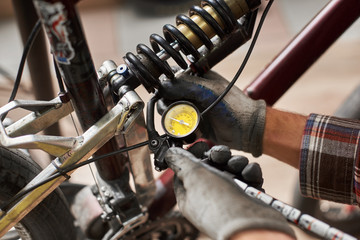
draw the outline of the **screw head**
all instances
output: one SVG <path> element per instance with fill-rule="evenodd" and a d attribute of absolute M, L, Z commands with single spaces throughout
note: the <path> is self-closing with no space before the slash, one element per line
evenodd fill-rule
<path fill-rule="evenodd" d="M 151 145 L 152 147 L 156 147 L 159 143 L 158 140 L 153 139 L 152 141 L 151 139 Z"/>
<path fill-rule="evenodd" d="M 127 65 L 123 64 L 119 65 L 116 69 L 117 73 L 120 73 L 118 74 L 123 75 L 127 73 L 128 72 L 128 68 Z"/>

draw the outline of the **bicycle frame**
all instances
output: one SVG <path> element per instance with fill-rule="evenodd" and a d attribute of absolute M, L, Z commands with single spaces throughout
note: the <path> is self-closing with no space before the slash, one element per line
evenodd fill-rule
<path fill-rule="evenodd" d="M 268 105 L 273 105 L 300 77 L 316 61 L 360 16 L 360 2 L 356 0 L 338 0 L 334 1 L 330 1 L 318 15 L 299 33 L 277 57 L 266 67 L 262 73 L 258 75 L 254 81 L 247 86 L 245 91 L 252 99 L 264 99 Z"/>
<path fill-rule="evenodd" d="M 51 47 L 63 76 L 68 92 L 51 102 L 18 102 L 0 109 L 0 116 L 15 108 L 19 107 L 31 109 L 37 112 L 46 112 L 39 115 L 31 114 L 5 130 L 0 123 L 0 129 L 2 137 L 1 144 L 9 147 L 40 148 L 58 157 L 55 161 L 56 165 L 49 165 L 29 186 L 38 182 L 56 172 L 63 167 L 86 160 L 93 154 L 100 155 L 118 150 L 127 143 L 129 145 L 140 142 L 139 138 L 129 136 L 131 132 L 137 130 L 141 132 L 145 127 L 142 112 L 143 102 L 135 92 L 131 91 L 121 99 L 120 103 L 114 106 L 108 105 L 98 80 L 98 75 L 91 58 L 74 4 L 74 0 L 61 0 L 54 10 L 54 0 L 33 0 L 38 12 L 48 33 Z M 360 17 L 360 2 L 356 0 L 336 0 L 329 3 L 310 23 L 244 91 L 253 99 L 265 99 L 269 105 L 274 104 L 286 91 L 331 45 L 348 27 Z M 154 190 L 153 179 L 149 175 L 149 166 L 146 162 L 144 166 L 137 164 L 133 165 L 133 170 L 140 167 L 134 177 L 143 178 L 141 182 L 150 184 L 138 186 L 146 196 L 141 202 L 146 202 L 150 218 L 155 218 L 163 215 L 171 209 L 176 203 L 172 188 L 172 174 L 171 170 L 166 170 L 160 178 L 165 187 L 163 192 L 153 201 Z M 0 222 L 0 236 L 4 234 L 62 182 L 66 179 L 65 175 L 33 191 L 5 213 L 3 211 Z M 50 138 L 46 136 L 33 137 L 29 140 L 19 137 L 25 134 L 33 134 L 47 127 L 73 110 L 68 98 L 71 98 L 73 107 L 76 112 L 84 132 L 83 136 L 72 138 Z M 100 160 L 96 164 L 100 177 L 106 181 L 119 181 L 128 182 L 126 162 L 128 158 L 124 155 L 118 155 L 105 160 Z M 66 17 L 67 28 L 62 30 L 62 48 L 57 45 L 51 18 L 47 18 L 53 10 L 60 11 L 60 17 Z M 140 216 L 140 219 L 129 216 L 136 224 L 145 221 L 147 216 Z M 138 133 L 142 140 L 147 138 L 146 133 Z M 114 138 L 120 131 L 123 135 L 119 137 Z M 149 155 L 148 149 L 141 155 Z M 336 23 L 338 28 L 332 28 Z"/>

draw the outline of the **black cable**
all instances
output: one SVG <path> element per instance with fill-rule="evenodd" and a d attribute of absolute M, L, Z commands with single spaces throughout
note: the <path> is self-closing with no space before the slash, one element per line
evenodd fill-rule
<path fill-rule="evenodd" d="M 64 168 L 62 172 L 66 173 L 76 169 L 80 167 L 84 166 L 97 161 L 114 155 L 125 152 L 133 150 L 147 145 L 149 141 L 145 141 L 125 148 L 122 148 L 116 151 L 114 151 L 110 153 L 104 154 L 85 161 L 81 163 L 71 166 Z"/>
<path fill-rule="evenodd" d="M 40 31 L 41 23 L 39 19 L 34 26 L 27 40 L 25 45 L 20 63 L 12 92 L 9 98 L 8 102 L 10 102 L 14 100 L 18 91 L 20 84 L 22 75 L 27 57 L 36 37 Z M 7 114 L 6 112 L 1 118 L 2 122 L 4 120 Z"/>
<path fill-rule="evenodd" d="M 264 22 L 267 14 L 274 0 L 270 0 L 265 8 L 260 20 L 256 31 L 252 40 L 251 44 L 243 61 L 237 72 L 232 80 L 221 95 L 201 113 L 201 116 L 203 116 L 222 100 L 228 92 L 229 92 L 236 82 L 241 74 L 247 63 L 253 50 L 255 45 L 261 29 Z"/>
<path fill-rule="evenodd" d="M 41 23 L 39 19 L 34 26 L 25 44 L 22 56 L 15 81 L 13 90 L 9 99 L 9 103 L 10 102 L 14 100 L 18 90 L 21 80 L 22 75 L 24 68 L 25 62 L 28 54 L 33 44 L 36 37 L 40 31 L 41 25 Z"/>
<path fill-rule="evenodd" d="M 61 75 L 57 64 L 55 60 L 55 58 L 53 58 L 53 65 L 54 63 L 55 72 L 59 88 L 60 93 L 64 93 L 65 91 L 64 83 L 63 83 Z"/>
<path fill-rule="evenodd" d="M 148 132 L 148 133 L 152 133 L 156 132 L 155 127 L 154 119 L 154 115 L 155 103 L 159 100 L 160 96 L 158 91 L 156 91 L 153 97 L 148 101 L 147 105 L 146 120 L 146 124 Z M 149 136 L 150 140 L 152 136 Z"/>
<path fill-rule="evenodd" d="M 0 207 L 1 211 L 2 211 L 6 212 L 13 204 L 21 198 L 23 197 L 37 188 L 63 175 L 76 169 L 86 165 L 117 154 L 133 150 L 140 147 L 146 146 L 148 144 L 148 140 L 128 147 L 122 148 L 116 151 L 98 156 L 78 164 L 72 165 L 62 169 L 61 172 L 57 172 L 53 174 L 53 175 L 33 186 L 25 190 L 21 191 L 12 197 L 11 197 L 9 201 L 8 201 Z"/>

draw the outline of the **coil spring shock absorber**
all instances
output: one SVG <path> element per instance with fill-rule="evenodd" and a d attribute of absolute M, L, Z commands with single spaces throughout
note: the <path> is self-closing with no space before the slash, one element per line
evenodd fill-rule
<path fill-rule="evenodd" d="M 183 70 L 189 67 L 185 59 L 180 53 L 180 51 L 186 56 L 190 62 L 192 69 L 199 72 L 208 70 L 225 56 L 217 57 L 209 63 L 208 59 L 200 64 L 197 64 L 200 60 L 210 56 L 212 52 L 219 54 L 219 52 L 225 52 L 219 55 L 227 55 L 246 41 L 251 37 L 246 34 L 242 30 L 240 39 L 230 40 L 240 25 L 238 19 L 252 12 L 257 9 L 261 2 L 260 0 L 202 0 L 201 6 L 193 6 L 189 12 L 189 16 L 181 14 L 176 17 L 176 27 L 172 25 L 168 24 L 163 27 L 164 38 L 156 34 L 150 35 L 150 42 L 152 49 L 143 44 L 137 45 L 137 55 L 130 52 L 123 58 L 135 76 L 147 90 L 149 92 L 154 92 L 154 89 L 159 87 L 160 83 L 158 78 L 163 74 L 171 79 L 175 76 L 166 60 L 171 57 Z M 220 44 L 214 44 L 212 38 L 216 36 L 220 37 Z M 200 51 L 198 50 L 205 47 L 206 51 Z"/>

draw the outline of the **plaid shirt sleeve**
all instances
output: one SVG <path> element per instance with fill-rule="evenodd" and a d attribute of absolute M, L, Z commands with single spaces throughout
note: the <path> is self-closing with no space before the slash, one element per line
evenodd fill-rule
<path fill-rule="evenodd" d="M 300 186 L 302 194 L 313 198 L 329 200 L 344 203 L 351 204 L 360 203 L 360 168 L 359 151 L 360 129 L 360 121 L 355 121 L 320 115 L 312 114 L 308 118 L 304 132 L 302 143 L 300 161 Z"/>

